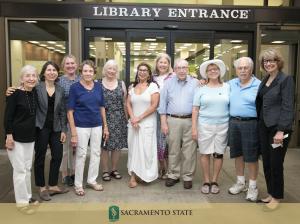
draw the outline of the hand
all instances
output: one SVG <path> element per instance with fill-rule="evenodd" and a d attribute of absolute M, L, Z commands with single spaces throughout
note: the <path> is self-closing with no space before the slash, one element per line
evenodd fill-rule
<path fill-rule="evenodd" d="M 199 86 L 202 87 L 207 84 L 207 80 L 205 79 L 200 79 L 199 82 Z"/>
<path fill-rule="evenodd" d="M 284 133 L 285 132 L 279 131 L 278 130 L 273 138 L 274 144 L 282 144 L 283 143 Z"/>
<path fill-rule="evenodd" d="M 13 138 L 11 134 L 7 135 L 5 147 L 8 149 L 6 150 L 13 150 L 14 146 L 14 142 Z"/>
<path fill-rule="evenodd" d="M 167 136 L 169 132 L 168 125 L 167 124 L 163 124 L 162 122 L 161 126 L 161 130 L 163 134 Z"/>
<path fill-rule="evenodd" d="M 134 117 L 130 119 L 131 124 L 134 128 L 138 128 L 139 127 L 139 123 L 141 119 L 139 118 L 141 117 Z"/>
<path fill-rule="evenodd" d="M 197 129 L 192 129 L 192 139 L 196 141 L 198 140 L 198 134 Z"/>
<path fill-rule="evenodd" d="M 76 148 L 77 146 L 78 141 L 77 136 L 78 135 L 72 135 L 71 138 L 71 144 L 73 148 Z"/>
<path fill-rule="evenodd" d="M 60 140 L 62 144 L 63 143 L 66 141 L 66 134 L 63 132 L 61 132 Z"/>
<path fill-rule="evenodd" d="M 104 126 L 103 131 L 103 136 L 105 143 L 109 138 L 109 134 L 108 127 L 106 126 Z"/>
<path fill-rule="evenodd" d="M 10 96 L 11 95 L 15 92 L 17 88 L 15 87 L 9 87 L 6 91 L 6 96 Z"/>

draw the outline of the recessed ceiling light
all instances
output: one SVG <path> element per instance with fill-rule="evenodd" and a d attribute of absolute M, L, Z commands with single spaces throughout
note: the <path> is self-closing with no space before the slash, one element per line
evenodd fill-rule
<path fill-rule="evenodd" d="M 242 47 L 243 46 L 237 45 L 239 46 L 235 46 L 232 48 L 237 49 L 238 49 Z"/>
<path fill-rule="evenodd" d="M 190 43 L 185 43 L 184 46 L 188 46 L 186 47 L 191 46 L 193 45 Z"/>
<path fill-rule="evenodd" d="M 146 38 L 145 41 L 156 41 L 156 39 L 154 38 Z"/>
<path fill-rule="evenodd" d="M 112 38 L 106 37 L 101 37 L 100 39 L 103 41 L 108 41 L 112 40 Z"/>
<path fill-rule="evenodd" d="M 30 43 L 35 44 L 39 44 L 39 42 L 37 41 L 29 41 Z"/>
<path fill-rule="evenodd" d="M 275 44 L 281 44 L 286 42 L 284 41 L 273 41 L 270 43 Z"/>
<path fill-rule="evenodd" d="M 50 44 L 56 44 L 56 42 L 54 41 L 46 41 Z"/>
<path fill-rule="evenodd" d="M 29 23 L 37 23 L 37 21 L 33 20 L 27 20 L 24 22 Z"/>
<path fill-rule="evenodd" d="M 246 50 L 243 50 L 239 51 L 239 53 L 246 53 L 248 51 Z"/>
<path fill-rule="evenodd" d="M 234 43 L 240 43 L 244 41 L 240 40 L 232 40 L 229 42 Z"/>
<path fill-rule="evenodd" d="M 42 47 L 47 47 L 49 45 L 43 44 L 38 45 Z"/>

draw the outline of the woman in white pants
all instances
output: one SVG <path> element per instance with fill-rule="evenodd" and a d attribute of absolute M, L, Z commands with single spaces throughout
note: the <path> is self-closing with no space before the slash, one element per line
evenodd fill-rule
<path fill-rule="evenodd" d="M 20 79 L 21 83 L 20 88 L 7 97 L 4 124 L 5 122 L 6 140 L 6 145 L 8 156 L 13 168 L 13 180 L 16 204 L 20 211 L 30 215 L 34 211 L 29 206 L 29 202 L 35 205 L 39 202 L 32 198 L 31 183 L 31 171 L 35 137 L 35 126 L 36 112 L 37 96 L 34 87 L 36 86 L 38 79 L 37 71 L 35 67 L 26 64 L 21 70 L 21 75 Z"/>
<path fill-rule="evenodd" d="M 80 66 L 81 80 L 78 82 L 73 84 L 70 89 L 68 105 L 68 118 L 71 131 L 71 143 L 76 149 L 75 174 L 75 193 L 79 196 L 84 196 L 85 193 L 82 185 L 83 179 L 84 167 L 87 151 L 88 144 L 90 140 L 90 147 L 91 151 L 87 182 L 87 186 L 97 191 L 102 191 L 103 189 L 102 185 L 98 184 L 96 180 L 98 176 L 100 161 L 100 154 L 102 131 L 106 141 L 109 135 L 107 126 L 103 93 L 101 84 L 93 80 L 96 70 L 92 61 L 86 59 Z"/>

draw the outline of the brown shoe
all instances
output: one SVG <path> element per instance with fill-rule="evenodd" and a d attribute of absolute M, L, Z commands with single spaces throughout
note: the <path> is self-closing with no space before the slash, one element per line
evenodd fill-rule
<path fill-rule="evenodd" d="M 175 179 L 167 178 L 165 184 L 165 186 L 169 187 L 173 186 L 180 181 L 179 179 Z"/>
<path fill-rule="evenodd" d="M 185 189 L 191 189 L 192 187 L 192 181 L 184 181 L 184 185 L 183 183 Z"/>

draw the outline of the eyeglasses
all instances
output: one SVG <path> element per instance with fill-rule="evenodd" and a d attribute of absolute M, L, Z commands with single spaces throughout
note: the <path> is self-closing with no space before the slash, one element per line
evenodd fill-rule
<path fill-rule="evenodd" d="M 142 72 L 148 72 L 150 70 L 146 69 L 140 69 L 137 71 Z"/>
<path fill-rule="evenodd" d="M 219 68 L 210 68 L 212 69 L 208 69 L 207 72 L 219 71 Z"/>
<path fill-rule="evenodd" d="M 177 70 L 185 70 L 189 68 L 187 66 L 183 66 L 181 67 L 176 67 Z"/>
<path fill-rule="evenodd" d="M 243 67 L 237 67 L 237 68 L 239 71 L 246 70 L 246 71 L 250 69 L 250 67 L 249 66 L 245 66 Z"/>
<path fill-rule="evenodd" d="M 263 64 L 269 64 L 267 63 L 273 64 L 277 62 L 277 60 L 275 59 L 265 59 L 264 61 L 263 59 Z"/>

